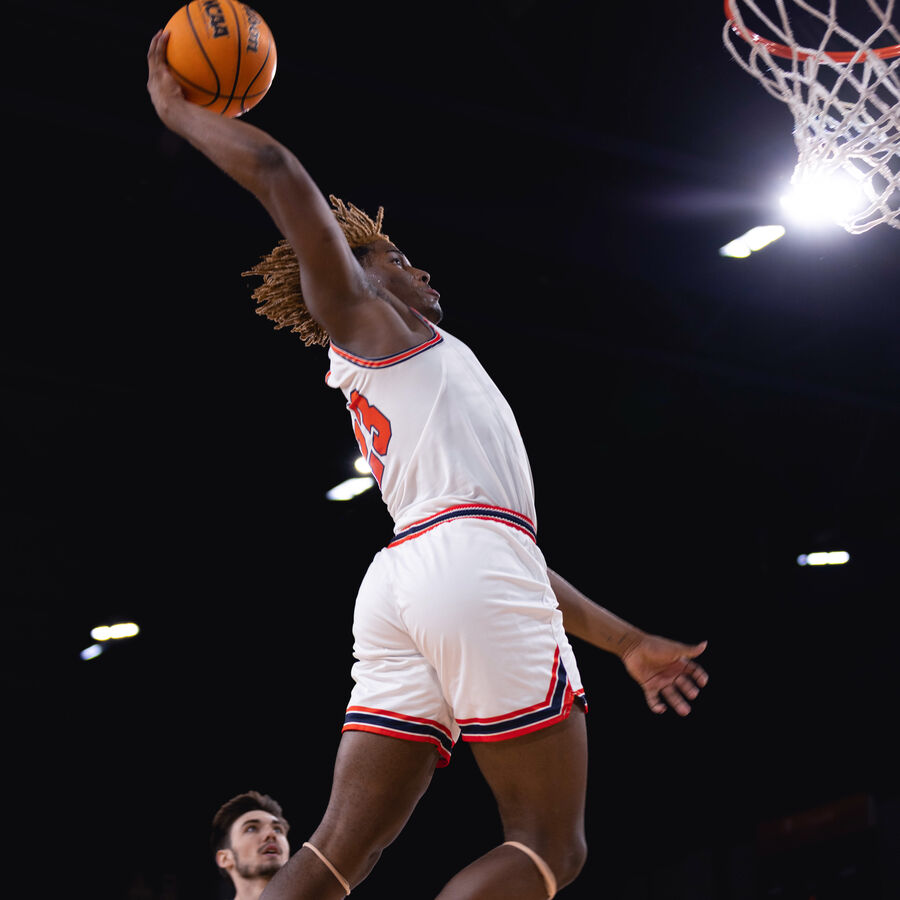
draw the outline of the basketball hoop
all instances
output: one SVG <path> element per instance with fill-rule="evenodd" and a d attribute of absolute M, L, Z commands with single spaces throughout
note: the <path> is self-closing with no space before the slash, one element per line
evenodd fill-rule
<path fill-rule="evenodd" d="M 864 12 L 870 21 L 856 30 L 869 36 L 859 37 L 837 22 L 837 0 L 820 0 L 821 10 L 806 0 L 769 0 L 770 14 L 752 0 L 724 0 L 726 22 L 722 40 L 736 61 L 774 97 L 788 105 L 795 119 L 794 138 L 799 157 L 790 182 L 797 188 L 819 183 L 843 172 L 859 185 L 865 198 L 864 207 L 842 215 L 839 222 L 849 233 L 861 233 L 881 223 L 900 229 L 900 29 L 892 22 L 896 0 L 856 0 L 854 12 Z M 803 28 L 804 44 L 797 36 Z"/>

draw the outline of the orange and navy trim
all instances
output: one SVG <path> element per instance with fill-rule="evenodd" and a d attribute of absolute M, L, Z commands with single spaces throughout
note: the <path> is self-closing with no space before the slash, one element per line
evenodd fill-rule
<path fill-rule="evenodd" d="M 393 355 L 377 358 L 370 358 L 358 356 L 345 351 L 332 342 L 330 346 L 340 357 L 357 366 L 370 369 L 386 368 L 404 362 L 442 342 L 443 338 L 436 328 L 420 316 L 429 327 L 432 333 L 432 337 L 421 344 Z"/>
<path fill-rule="evenodd" d="M 578 700 L 586 712 L 587 706 L 583 689 L 573 690 L 557 647 L 554 657 L 550 686 L 543 702 L 504 715 L 486 718 L 457 719 L 463 740 L 471 742 L 493 742 L 521 736 L 550 726 L 566 719 L 570 713 L 574 701 Z"/>
<path fill-rule="evenodd" d="M 514 511 L 485 504 L 462 504 L 447 509 L 439 513 L 418 521 L 397 533 L 387 546 L 393 547 L 419 536 L 444 523 L 462 518 L 474 518 L 500 522 L 525 533 L 536 541 L 536 527 L 529 517 Z"/>
<path fill-rule="evenodd" d="M 440 757 L 436 766 L 441 767 L 448 765 L 453 745 L 453 741 L 449 730 L 441 724 L 429 719 L 404 715 L 389 711 L 356 706 L 349 706 L 346 711 L 342 731 L 356 730 L 409 740 L 434 744 Z"/>

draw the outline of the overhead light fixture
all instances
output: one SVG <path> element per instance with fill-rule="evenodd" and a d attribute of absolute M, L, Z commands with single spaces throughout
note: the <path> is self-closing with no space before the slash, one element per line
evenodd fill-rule
<path fill-rule="evenodd" d="M 788 192 L 780 198 L 781 206 L 794 222 L 802 225 L 813 226 L 825 224 L 837 224 L 850 218 L 864 206 L 866 199 L 861 187 L 844 173 L 836 173 L 831 175 L 811 177 L 792 185 Z"/>
<path fill-rule="evenodd" d="M 372 475 L 372 471 L 366 459 L 358 455 L 353 461 L 353 469 L 358 473 L 358 477 L 352 477 L 340 483 L 326 492 L 326 498 L 333 501 L 348 501 L 375 486 L 376 480 Z"/>
<path fill-rule="evenodd" d="M 823 551 L 806 554 L 802 554 L 797 557 L 797 565 L 804 566 L 843 565 L 849 561 L 851 555 L 846 551 Z"/>
<path fill-rule="evenodd" d="M 719 254 L 726 257 L 735 258 L 745 258 L 758 251 L 783 236 L 787 232 L 782 225 L 767 225 L 754 227 L 741 236 L 720 247 Z"/>
<path fill-rule="evenodd" d="M 106 643 L 132 638 L 139 634 L 141 628 L 134 622 L 123 622 L 110 625 L 102 625 L 92 628 L 90 634 L 95 643 L 82 650 L 79 655 L 82 660 L 86 661 L 97 658 L 104 652 Z"/>
<path fill-rule="evenodd" d="M 131 638 L 137 635 L 140 630 L 137 624 L 129 622 L 110 625 L 97 626 L 91 630 L 91 636 L 96 642 L 101 642 Z"/>
<path fill-rule="evenodd" d="M 348 479 L 332 488 L 326 492 L 326 498 L 333 501 L 347 501 L 373 487 L 376 483 L 374 478 L 370 476 L 358 477 Z"/>

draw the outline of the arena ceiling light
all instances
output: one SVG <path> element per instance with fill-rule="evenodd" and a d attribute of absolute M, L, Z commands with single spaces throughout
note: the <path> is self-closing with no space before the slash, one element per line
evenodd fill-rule
<path fill-rule="evenodd" d="M 104 651 L 106 645 L 135 637 L 140 633 L 140 627 L 134 622 L 123 622 L 110 625 L 95 626 L 90 633 L 94 643 L 82 650 L 79 655 L 83 661 L 88 661 L 99 657 Z"/>
<path fill-rule="evenodd" d="M 790 189 L 780 199 L 781 207 L 794 223 L 807 226 L 817 226 L 825 224 L 836 224 L 851 218 L 866 206 L 866 199 L 861 186 L 842 171 L 831 175 L 810 177 L 792 185 Z"/>
<path fill-rule="evenodd" d="M 748 258 L 752 253 L 760 250 L 782 237 L 787 232 L 782 225 L 767 225 L 754 227 L 741 236 L 729 242 L 718 250 L 720 255 L 731 258 Z"/>
<path fill-rule="evenodd" d="M 333 501 L 347 501 L 372 488 L 376 483 L 374 478 L 370 476 L 364 476 L 347 479 L 326 492 L 326 498 Z"/>
<path fill-rule="evenodd" d="M 371 473 L 371 469 L 365 459 L 360 456 L 354 460 L 353 469 L 359 474 L 340 483 L 326 492 L 326 498 L 333 501 L 348 501 L 375 486 L 376 482 Z"/>
<path fill-rule="evenodd" d="M 95 641 L 100 642 L 125 639 L 137 636 L 140 630 L 138 625 L 132 622 L 108 625 L 97 626 L 91 630 L 91 636 Z"/>
<path fill-rule="evenodd" d="M 837 551 L 823 551 L 806 554 L 802 554 L 797 557 L 797 565 L 804 566 L 845 565 L 850 559 L 850 554 L 846 551 L 839 550 Z"/>

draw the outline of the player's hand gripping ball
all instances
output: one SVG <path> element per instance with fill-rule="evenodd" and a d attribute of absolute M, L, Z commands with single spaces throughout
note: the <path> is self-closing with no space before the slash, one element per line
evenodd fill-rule
<path fill-rule="evenodd" d="M 268 91 L 274 78 L 277 56 L 273 35 L 263 18 L 249 6 L 233 0 L 192 0 L 173 15 L 165 27 L 169 34 L 166 56 L 169 67 L 189 101 L 231 118 L 239 116 L 256 105 Z"/>

